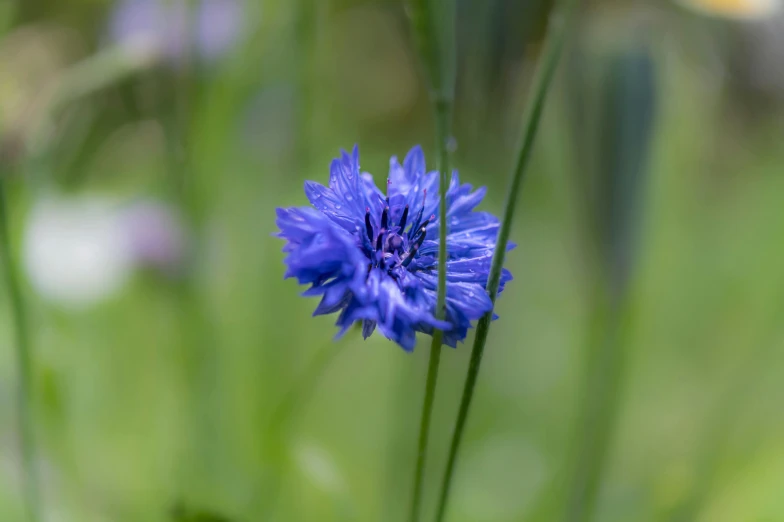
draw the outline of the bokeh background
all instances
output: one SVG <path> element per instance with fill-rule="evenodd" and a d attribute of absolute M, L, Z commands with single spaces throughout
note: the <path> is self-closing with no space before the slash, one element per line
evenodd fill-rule
<path fill-rule="evenodd" d="M 383 181 L 390 157 L 421 143 L 433 164 L 433 126 L 423 76 L 411 44 L 404 6 L 397 0 L 0 0 L 0 175 L 7 187 L 14 254 L 21 266 L 34 350 L 34 415 L 46 522 L 83 522 L 193 520 L 209 513 L 235 521 L 402 521 L 407 514 L 428 351 L 424 338 L 411 355 L 377 335 L 364 342 L 357 330 L 334 342 L 334 317 L 310 317 L 316 303 L 284 276 L 282 242 L 274 236 L 275 206 L 304 205 L 303 180 L 327 181 L 330 158 L 359 143 L 363 169 Z M 499 319 L 491 329 L 449 513 L 452 522 L 550 521 L 564 517 L 576 448 L 592 449 L 581 427 L 618 412 L 596 503 L 595 521 L 784 521 L 784 356 L 784 11 L 779 0 L 685 0 L 681 3 L 585 1 L 550 95 L 511 235 L 519 247 L 506 258 L 515 277 L 498 303 Z M 483 208 L 501 214 L 527 92 L 553 5 L 543 0 L 459 1 L 459 68 L 452 158 L 466 181 L 489 188 Z M 0 288 L 0 521 L 23 521 L 21 466 L 14 403 L 16 375 L 10 307 L 5 282 Z M 469 342 L 443 355 L 428 469 L 425 520 L 430 518 L 470 352 Z M 606 352 L 596 351 L 597 332 L 616 331 Z M 605 353 L 618 364 L 596 365 L 591 354 Z M 600 313 L 609 294 L 615 313 Z"/>

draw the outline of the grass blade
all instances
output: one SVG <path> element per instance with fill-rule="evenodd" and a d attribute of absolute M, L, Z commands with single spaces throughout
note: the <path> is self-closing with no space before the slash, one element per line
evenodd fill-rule
<path fill-rule="evenodd" d="M 9 231 L 7 200 L 5 190 L 4 172 L 0 172 L 0 255 L 2 253 L 4 273 L 11 303 L 12 318 L 15 330 L 15 339 L 18 381 L 17 400 L 18 427 L 20 434 L 20 446 L 24 472 L 24 494 L 28 518 L 32 522 L 40 521 L 39 510 L 39 488 L 38 475 L 35 462 L 35 452 L 34 429 L 31 408 L 32 360 L 31 347 L 21 287 L 19 272 L 13 256 Z"/>
<path fill-rule="evenodd" d="M 516 207 L 518 194 L 529 162 L 549 86 L 554 75 L 558 61 L 576 11 L 578 0 L 565 0 L 562 15 L 552 21 L 540 67 L 537 73 L 528 108 L 524 117 L 522 139 L 506 202 L 495 253 L 493 257 L 487 290 L 492 302 L 495 303 L 500 282 L 506 250 L 504 246 L 508 243 L 512 221 Z M 437 514 L 435 520 L 441 522 L 445 516 L 458 455 L 470 407 L 493 314 L 492 310 L 480 319 L 478 325 L 457 419 L 449 451 L 449 456 L 442 483 Z"/>
<path fill-rule="evenodd" d="M 456 0 L 412 0 L 407 4 L 415 42 L 429 80 L 429 88 L 435 114 L 436 132 L 437 167 L 440 173 L 439 195 L 440 199 L 439 228 L 438 285 L 436 317 L 442 320 L 445 316 L 446 286 L 446 238 L 447 234 L 446 199 L 450 171 L 448 145 L 452 120 L 454 91 L 456 72 L 456 46 L 455 35 L 456 13 Z M 429 432 L 441 354 L 443 332 L 437 329 L 433 333 L 421 419 L 409 521 L 417 522 L 420 516 Z"/>

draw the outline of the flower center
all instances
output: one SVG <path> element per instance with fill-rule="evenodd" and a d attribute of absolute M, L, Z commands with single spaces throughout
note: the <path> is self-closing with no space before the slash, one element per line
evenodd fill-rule
<path fill-rule="evenodd" d="M 422 223 L 425 202 L 413 220 L 409 222 L 409 205 L 405 206 L 398 222 L 394 224 L 391 215 L 388 197 L 381 216 L 379 229 L 375 230 L 371 221 L 370 209 L 366 207 L 365 222 L 365 230 L 367 241 L 362 240 L 365 245 L 365 252 L 370 261 L 367 269 L 378 268 L 385 269 L 391 274 L 392 270 L 399 267 L 407 268 L 412 262 L 425 239 L 428 224 L 436 217 L 432 215 Z"/>

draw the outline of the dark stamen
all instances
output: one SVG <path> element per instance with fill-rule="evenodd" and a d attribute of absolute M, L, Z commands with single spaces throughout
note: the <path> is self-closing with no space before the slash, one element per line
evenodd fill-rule
<path fill-rule="evenodd" d="M 433 213 L 421 226 L 421 230 L 424 230 L 431 221 L 435 219 L 435 215 Z"/>
<path fill-rule="evenodd" d="M 373 229 L 372 225 L 370 221 L 370 211 L 369 206 L 367 209 L 366 207 L 365 223 L 366 231 L 368 238 L 371 242 L 372 244 L 373 238 Z"/>
<path fill-rule="evenodd" d="M 381 221 L 381 228 L 385 230 L 388 226 L 388 224 L 389 206 L 386 206 L 382 214 Z"/>
<path fill-rule="evenodd" d="M 419 234 L 417 235 L 413 241 L 414 249 L 418 249 L 421 245 L 425 239 L 427 230 L 426 231 L 426 226 L 422 226 L 419 230 Z"/>
<path fill-rule="evenodd" d="M 407 223 L 407 219 L 409 210 L 409 206 L 407 205 L 406 205 L 399 224 L 401 235 L 404 231 L 405 227 Z"/>
<path fill-rule="evenodd" d="M 383 237 L 386 231 L 384 228 L 382 228 L 377 238 L 376 245 L 376 251 L 381 251 L 382 249 Z"/>
<path fill-rule="evenodd" d="M 406 267 L 412 262 L 418 249 L 420 245 L 418 244 L 414 244 L 414 245 L 409 252 L 407 257 L 402 262 L 401 266 L 405 268 Z"/>
<path fill-rule="evenodd" d="M 409 233 L 409 237 L 416 233 L 420 226 L 421 221 L 423 214 L 424 208 L 420 209 L 416 216 Z"/>
<path fill-rule="evenodd" d="M 417 214 L 412 226 L 410 233 L 411 234 L 415 233 L 420 226 L 421 220 L 422 219 L 425 207 L 425 203 L 427 195 L 427 189 L 423 189 L 423 199 L 422 206 Z"/>

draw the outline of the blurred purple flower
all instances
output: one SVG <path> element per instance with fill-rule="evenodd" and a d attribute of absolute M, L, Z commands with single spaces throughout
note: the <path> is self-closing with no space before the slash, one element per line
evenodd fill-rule
<path fill-rule="evenodd" d="M 243 29 L 243 13 L 245 6 L 244 0 L 201 0 L 196 6 L 195 12 L 190 12 L 186 0 L 119 0 L 110 16 L 108 27 L 110 40 L 117 44 L 129 47 L 134 50 L 152 50 L 171 62 L 181 62 L 188 54 L 190 41 L 196 58 L 213 61 L 228 53 L 239 39 Z"/>
<path fill-rule="evenodd" d="M 203 0 L 198 11 L 198 18 L 197 31 L 201 56 L 206 59 L 211 61 L 229 52 L 237 40 L 243 25 L 244 5 L 240 0 Z"/>
<path fill-rule="evenodd" d="M 187 239 L 185 229 L 180 218 L 172 208 L 162 203 L 154 201 L 144 201 L 133 204 L 125 210 L 121 218 L 121 226 L 127 240 L 129 253 L 134 264 L 141 268 L 150 268 L 171 275 L 175 275 L 182 266 L 187 250 Z"/>

